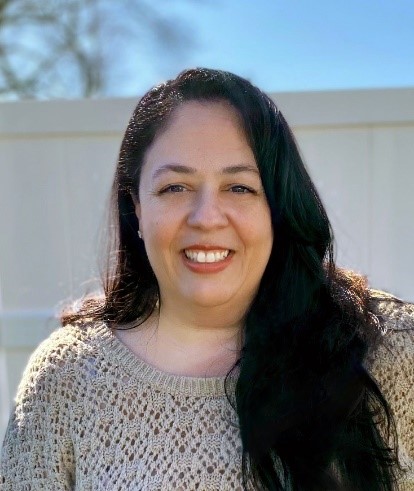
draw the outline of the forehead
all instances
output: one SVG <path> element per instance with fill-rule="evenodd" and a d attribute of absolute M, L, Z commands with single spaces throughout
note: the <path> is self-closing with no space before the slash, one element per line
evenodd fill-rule
<path fill-rule="evenodd" d="M 231 104 L 226 101 L 188 101 L 175 108 L 170 116 L 164 131 L 167 131 L 172 128 L 179 128 L 183 126 L 192 125 L 202 126 L 214 121 L 224 125 L 235 127 L 242 132 L 242 122 L 238 112 Z"/>
<path fill-rule="evenodd" d="M 239 160 L 255 162 L 253 154 L 244 132 L 240 116 L 232 106 L 225 102 L 209 102 L 191 101 L 183 104 L 174 110 L 165 128 L 157 135 L 145 154 L 144 166 L 166 163 L 166 160 L 177 163 L 194 166 L 196 164 L 212 165 L 221 163 L 225 165 L 240 163 Z M 235 160 L 230 163 L 226 160 Z"/>

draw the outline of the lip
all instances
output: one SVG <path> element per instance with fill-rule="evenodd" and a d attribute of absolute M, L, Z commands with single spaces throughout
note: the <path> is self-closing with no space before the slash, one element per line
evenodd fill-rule
<path fill-rule="evenodd" d="M 184 264 L 189 270 L 195 273 L 202 274 L 210 274 L 217 273 L 222 271 L 228 267 L 232 260 L 234 255 L 234 251 L 220 247 L 212 247 L 208 246 L 201 249 L 198 245 L 185 248 L 189 250 L 191 248 L 199 250 L 230 250 L 229 255 L 224 259 L 216 263 L 197 263 L 192 261 L 185 256 L 184 250 L 180 253 Z"/>

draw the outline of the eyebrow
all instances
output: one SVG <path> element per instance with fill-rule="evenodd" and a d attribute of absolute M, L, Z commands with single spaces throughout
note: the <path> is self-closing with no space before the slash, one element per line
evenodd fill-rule
<path fill-rule="evenodd" d="M 184 174 L 197 174 L 197 169 L 185 165 L 170 163 L 172 164 L 166 164 L 162 166 L 155 170 L 153 174 L 153 179 L 154 179 L 165 173 L 170 172 L 174 172 Z M 222 169 L 220 173 L 226 175 L 231 175 L 243 172 L 252 172 L 260 177 L 259 171 L 256 166 L 249 164 L 239 164 L 237 165 L 227 166 Z"/>

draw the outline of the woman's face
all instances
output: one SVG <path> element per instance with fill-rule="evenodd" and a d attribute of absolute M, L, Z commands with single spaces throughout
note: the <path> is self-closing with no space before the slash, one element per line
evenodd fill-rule
<path fill-rule="evenodd" d="M 187 102 L 175 110 L 167 127 L 154 141 L 146 153 L 140 179 L 139 196 L 136 211 L 149 261 L 158 280 L 162 302 L 182 307 L 194 305 L 206 307 L 223 306 L 247 308 L 254 297 L 271 252 L 273 237 L 269 207 L 263 190 L 260 176 L 253 153 L 244 135 L 236 111 L 224 103 Z"/>

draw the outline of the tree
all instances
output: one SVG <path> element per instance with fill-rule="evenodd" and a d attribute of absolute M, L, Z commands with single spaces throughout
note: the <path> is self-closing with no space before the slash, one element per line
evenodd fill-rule
<path fill-rule="evenodd" d="M 182 27 L 181 21 L 166 12 L 171 5 L 162 0 L 155 2 L 145 0 L 0 0 L 0 96 L 4 99 L 66 97 L 89 97 L 99 95 L 119 95 L 115 84 L 124 84 L 132 69 L 138 70 L 150 62 L 150 58 L 156 56 L 157 63 L 183 56 L 192 43 L 193 34 L 189 26 Z"/>

